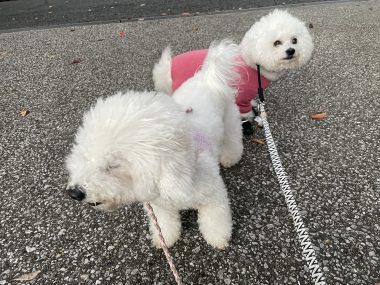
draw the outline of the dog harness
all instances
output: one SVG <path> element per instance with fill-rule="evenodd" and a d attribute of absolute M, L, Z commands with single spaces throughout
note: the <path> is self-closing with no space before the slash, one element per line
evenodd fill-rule
<path fill-rule="evenodd" d="M 171 66 L 172 88 L 173 92 L 181 86 L 185 81 L 193 76 L 201 67 L 207 55 L 208 51 L 206 48 L 202 50 L 197 50 L 184 53 L 176 56 L 172 59 Z M 258 75 L 257 70 L 249 66 L 239 57 L 238 59 L 241 63 L 236 68 L 240 76 L 239 81 L 234 84 L 238 90 L 236 98 L 236 103 L 239 107 L 240 113 L 244 114 L 252 111 L 251 100 L 257 97 L 257 91 L 259 86 L 258 81 Z M 270 86 L 270 81 L 263 76 L 260 76 L 261 84 L 264 89 Z"/>
<path fill-rule="evenodd" d="M 195 148 L 198 154 L 199 153 L 206 151 L 212 151 L 212 147 L 210 142 L 205 134 L 198 130 L 193 130 L 192 135 Z"/>

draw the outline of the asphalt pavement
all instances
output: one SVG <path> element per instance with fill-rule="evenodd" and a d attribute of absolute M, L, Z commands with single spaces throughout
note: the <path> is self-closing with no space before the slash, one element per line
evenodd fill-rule
<path fill-rule="evenodd" d="M 271 9 L 262 9 L 214 15 L 45 29 L 0 33 L 0 284 L 175 284 L 163 253 L 150 245 L 147 219 L 141 205 L 136 204 L 112 213 L 97 212 L 68 198 L 64 191 L 67 181 L 64 162 L 83 114 L 99 96 L 107 96 L 124 89 L 153 89 L 151 71 L 163 48 L 170 43 L 175 53 L 208 46 L 211 40 L 232 37 L 239 41 L 252 23 Z M 285 169 L 327 280 L 327 284 L 374 285 L 380 282 L 380 65 L 379 59 L 380 1 L 355 1 L 323 3 L 288 7 L 290 12 L 310 24 L 315 43 L 315 54 L 309 65 L 273 83 L 266 93 L 268 118 Z M 312 283 L 301 253 L 291 219 L 274 173 L 266 147 L 246 137 L 244 157 L 239 164 L 230 169 L 221 169 L 229 190 L 234 222 L 233 237 L 229 247 L 221 252 L 207 245 L 199 232 L 194 211 L 183 211 L 183 232 L 180 240 L 171 250 L 176 265 L 185 284 L 237 284 L 304 285 Z M 38 271 L 31 281 L 11 281 L 21 275 Z M 325 111 L 328 118 L 318 121 L 310 119 L 308 115 Z M 252 137 L 261 139 L 265 136 L 259 128 Z"/>
<path fill-rule="evenodd" d="M 279 5 L 300 4 L 319 1 L 328 1 L 326 0 L 211 0 L 207 1 L 201 0 L 166 0 L 162 1 L 148 0 L 31 0 L 0 0 L 0 30 L 4 30 L 24 28 L 31 28 L 72 24 L 78 23 L 111 22 L 121 22 L 152 18 L 164 18 L 187 14 L 197 15 L 202 14 L 216 13 L 224 11 L 264 7 Z"/>

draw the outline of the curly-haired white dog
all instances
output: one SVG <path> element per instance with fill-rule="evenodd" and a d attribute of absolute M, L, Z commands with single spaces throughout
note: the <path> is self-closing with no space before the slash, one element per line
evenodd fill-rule
<path fill-rule="evenodd" d="M 238 88 L 236 102 L 239 108 L 243 122 L 248 123 L 243 125 L 245 134 L 252 134 L 251 123 L 253 116 L 251 101 L 257 96 L 258 84 L 257 65 L 261 66 L 261 79 L 263 88 L 267 88 L 272 80 L 276 80 L 282 76 L 286 71 L 298 68 L 306 64 L 311 59 L 313 48 L 312 38 L 307 28 L 303 22 L 286 11 L 277 9 L 263 17 L 250 28 L 241 41 L 239 55 L 236 59 L 243 63 L 238 66 L 237 70 L 240 75 L 239 81 L 234 83 Z M 172 58 L 170 48 L 166 48 L 163 53 L 160 60 L 155 66 L 153 70 L 153 78 L 156 90 L 170 94 L 178 88 L 200 68 L 207 54 L 207 50 L 199 50 L 187 52 L 176 56 Z"/>
<path fill-rule="evenodd" d="M 73 198 L 100 210 L 112 210 L 122 205 L 134 202 L 150 202 L 154 210 L 168 246 L 173 245 L 181 235 L 180 209 L 194 208 L 198 210 L 198 221 L 201 232 L 208 243 L 217 248 L 224 248 L 230 239 L 232 227 L 231 213 L 227 191 L 221 176 L 219 164 L 228 167 L 238 162 L 243 151 L 239 112 L 234 102 L 235 90 L 230 87 L 230 81 L 234 79 L 233 64 L 237 51 L 237 46 L 228 41 L 224 41 L 219 44 L 211 46 L 202 70 L 184 84 L 171 96 L 155 92 L 133 92 L 120 93 L 104 99 L 99 99 L 94 107 L 84 115 L 83 124 L 78 130 L 73 148 L 67 158 L 66 165 L 69 173 L 68 194 Z M 159 239 L 155 227 L 150 226 L 154 245 L 159 246 Z"/>

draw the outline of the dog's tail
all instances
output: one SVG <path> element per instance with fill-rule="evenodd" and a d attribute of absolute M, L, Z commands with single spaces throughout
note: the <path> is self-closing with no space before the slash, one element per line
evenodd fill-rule
<path fill-rule="evenodd" d="M 172 56 L 170 47 L 168 45 L 163 51 L 160 59 L 155 65 L 153 69 L 153 75 L 154 87 L 156 91 L 162 92 L 170 95 L 173 93 L 172 90 L 171 67 L 171 62 Z"/>
<path fill-rule="evenodd" d="M 201 69 L 196 76 L 201 76 L 203 81 L 208 84 L 211 89 L 226 96 L 236 96 L 236 90 L 233 86 L 238 80 L 239 76 L 236 70 L 237 65 L 239 65 L 238 56 L 238 46 L 231 40 L 223 40 L 219 42 L 212 42 L 209 48 L 207 56 L 203 64 Z"/>

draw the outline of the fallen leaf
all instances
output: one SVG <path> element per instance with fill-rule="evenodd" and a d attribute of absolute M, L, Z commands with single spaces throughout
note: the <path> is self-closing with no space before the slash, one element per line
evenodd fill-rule
<path fill-rule="evenodd" d="M 83 61 L 81 60 L 83 59 L 77 58 L 79 59 L 75 59 L 70 63 L 73 64 L 77 64 Z"/>
<path fill-rule="evenodd" d="M 22 110 L 21 112 L 20 110 L 20 114 L 22 117 L 26 117 L 30 112 L 29 110 Z"/>
<path fill-rule="evenodd" d="M 312 29 L 313 28 L 313 24 L 311 23 L 309 23 L 309 28 Z"/>
<path fill-rule="evenodd" d="M 126 35 L 124 31 L 119 31 L 121 32 L 118 32 L 119 37 L 123 38 L 124 36 L 125 38 L 125 34 Z"/>
<path fill-rule="evenodd" d="M 180 15 L 183 16 L 190 16 L 191 14 L 187 12 L 184 12 Z"/>
<path fill-rule="evenodd" d="M 318 112 L 320 113 L 313 114 L 309 116 L 311 119 L 318 120 L 322 120 L 326 118 L 327 116 L 328 115 L 324 112 Z"/>
<path fill-rule="evenodd" d="M 31 273 L 25 274 L 24 274 L 12 280 L 21 281 L 27 281 L 35 279 L 41 271 L 36 271 Z"/>
<path fill-rule="evenodd" d="M 264 139 L 252 139 L 253 141 L 254 142 L 258 144 L 265 145 L 265 143 Z"/>

